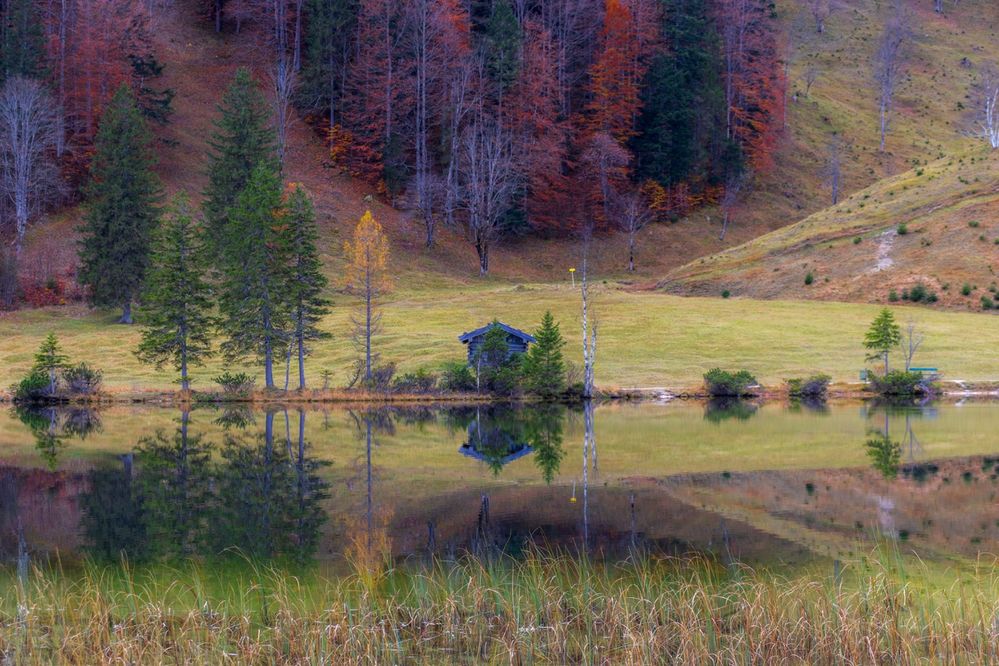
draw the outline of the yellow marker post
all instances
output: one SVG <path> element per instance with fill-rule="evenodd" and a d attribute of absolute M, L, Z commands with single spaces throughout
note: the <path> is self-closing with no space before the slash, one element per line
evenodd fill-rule
<path fill-rule="evenodd" d="M 568 269 L 569 271 L 572 279 L 572 283 L 573 289 L 575 286 L 574 276 L 576 271 L 576 270 L 573 266 Z"/>

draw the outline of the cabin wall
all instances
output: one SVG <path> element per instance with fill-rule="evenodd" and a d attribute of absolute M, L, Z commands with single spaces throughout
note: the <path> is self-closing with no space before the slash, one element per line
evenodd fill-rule
<path fill-rule="evenodd" d="M 509 349 L 508 358 L 513 355 L 526 353 L 529 344 L 521 338 L 513 335 L 507 335 L 507 344 Z M 468 349 L 467 360 L 469 365 L 475 365 L 475 359 L 482 344 L 485 336 L 483 335 L 470 340 L 468 344 Z"/>

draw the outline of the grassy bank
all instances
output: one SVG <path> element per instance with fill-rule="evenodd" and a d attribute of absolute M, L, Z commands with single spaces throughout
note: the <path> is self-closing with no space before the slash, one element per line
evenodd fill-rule
<path fill-rule="evenodd" d="M 599 334 L 596 380 L 604 388 L 662 386 L 682 389 L 699 384 L 703 373 L 712 367 L 747 368 L 765 383 L 778 384 L 785 378 L 825 371 L 837 381 L 855 381 L 864 363 L 863 335 L 878 307 L 860 304 L 706 298 L 685 298 L 650 292 L 634 292 L 610 283 L 602 286 L 595 303 Z M 526 330 L 534 330 L 545 310 L 552 309 L 568 341 L 567 356 L 578 364 L 581 357 L 578 294 L 567 285 L 512 285 L 487 281 L 468 288 L 396 291 L 383 303 L 383 332 L 375 341 L 383 361 L 397 361 L 401 373 L 464 358 L 465 351 L 456 336 L 497 318 Z M 173 389 L 171 371 L 140 365 L 132 353 L 139 339 L 139 328 L 114 325 L 114 313 L 94 313 L 81 308 L 64 307 L 0 315 L 0 387 L 7 387 L 27 370 L 42 339 L 50 330 L 58 334 L 71 358 L 103 368 L 108 389 L 119 392 Z M 999 347 L 999 318 L 985 314 L 944 312 L 910 306 L 895 307 L 897 319 L 918 321 L 927 337 L 918 357 L 919 363 L 940 368 L 946 378 L 974 381 L 999 379 L 999 357 L 981 351 Z M 333 371 L 332 386 L 342 385 L 357 354 L 350 340 L 352 301 L 339 295 L 333 314 L 323 323 L 336 337 L 318 344 L 308 367 L 312 386 L 321 385 L 320 370 Z M 221 360 L 214 360 L 208 368 L 195 369 L 195 388 L 212 389 L 210 378 L 220 373 Z M 276 372 L 283 385 L 283 367 Z M 259 368 L 247 369 L 260 376 Z"/>
<path fill-rule="evenodd" d="M 438 564 L 403 571 L 363 568 L 349 576 L 326 578 L 309 571 L 296 576 L 268 568 L 214 573 L 190 566 L 182 570 L 128 570 L 92 566 L 75 575 L 34 572 L 22 587 L 8 574 L 0 586 L 0 656 L 17 664 L 68 663 L 455 663 L 845 663 L 988 663 L 998 658 L 999 629 L 991 621 L 999 607 L 997 581 L 988 567 L 969 572 L 954 582 L 936 584 L 928 571 L 912 579 L 897 557 L 874 558 L 846 568 L 837 581 L 832 568 L 785 575 L 720 566 L 706 561 L 645 559 L 622 565 L 601 565 L 564 556 L 531 556 L 520 562 Z"/>

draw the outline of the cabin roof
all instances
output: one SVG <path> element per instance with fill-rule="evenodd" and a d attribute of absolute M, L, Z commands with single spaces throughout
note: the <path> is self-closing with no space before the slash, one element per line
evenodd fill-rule
<path fill-rule="evenodd" d="M 509 334 L 517 337 L 529 343 L 536 342 L 535 338 L 529 334 L 501 322 L 494 322 L 497 325 Z M 472 340 L 487 333 L 494 323 L 491 323 L 469 332 L 464 333 L 458 337 L 461 342 L 466 344 Z"/>

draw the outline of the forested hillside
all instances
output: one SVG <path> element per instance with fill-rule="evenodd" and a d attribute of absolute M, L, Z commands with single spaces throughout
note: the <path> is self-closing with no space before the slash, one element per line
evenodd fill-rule
<path fill-rule="evenodd" d="M 867 0 L 481 0 L 434 2 L 426 0 L 5 0 L 2 60 L 6 164 L 32 164 L 3 171 L 4 301 L 8 306 L 58 303 L 87 295 L 77 284 L 75 230 L 81 219 L 98 121 L 119 83 L 129 84 L 155 138 L 156 169 L 167 192 L 185 191 L 200 201 L 217 105 L 237 66 L 248 65 L 269 105 L 284 181 L 302 183 L 315 202 L 327 272 L 339 270 L 343 232 L 370 206 L 387 228 L 400 273 L 418 275 L 430 285 L 487 273 L 513 279 L 559 280 L 576 260 L 578 238 L 593 234 L 596 267 L 606 275 L 626 276 L 632 254 L 639 284 L 651 284 L 683 263 L 796 221 L 878 180 L 981 144 L 986 94 L 996 86 L 989 62 L 999 11 L 990 0 L 929 0 L 895 5 Z M 13 149 L 17 114 L 31 119 L 32 147 Z"/>

